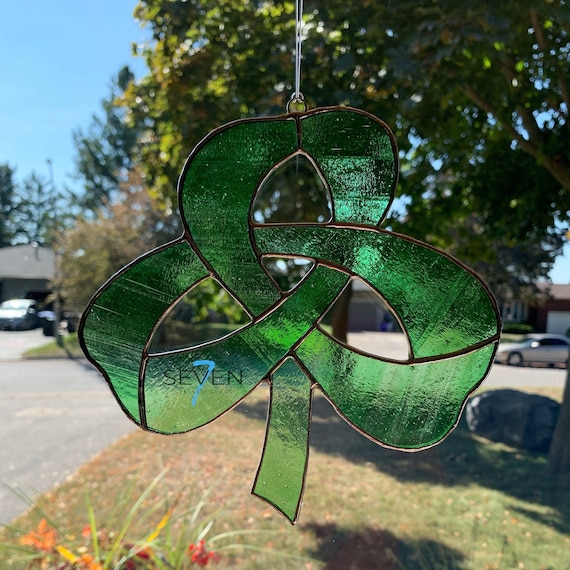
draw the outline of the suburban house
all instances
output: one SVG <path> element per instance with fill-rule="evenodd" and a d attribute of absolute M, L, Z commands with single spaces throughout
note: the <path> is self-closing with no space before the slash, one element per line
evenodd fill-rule
<path fill-rule="evenodd" d="M 527 322 L 533 325 L 536 331 L 557 334 L 570 335 L 570 284 L 554 284 L 540 283 L 539 287 L 548 293 L 549 297 L 544 303 L 536 306 L 530 306 L 529 309 Z"/>
<path fill-rule="evenodd" d="M 0 248 L 0 301 L 17 298 L 28 298 L 43 301 L 50 292 L 50 280 L 54 277 L 55 267 L 55 254 L 51 249 L 31 244 Z"/>
<path fill-rule="evenodd" d="M 541 282 L 536 285 L 546 294 L 547 298 L 543 302 L 531 303 L 515 300 L 504 303 L 501 307 L 502 318 L 504 323 L 525 323 L 531 325 L 534 331 L 565 335 L 569 334 L 570 328 L 570 284 L 554 284 Z"/>
<path fill-rule="evenodd" d="M 570 284 L 539 283 L 538 287 L 548 295 L 547 299 L 540 303 L 534 304 L 516 300 L 504 303 L 500 307 L 503 323 L 523 323 L 531 325 L 535 332 L 543 332 L 566 335 L 570 329 Z M 399 330 L 399 324 L 392 314 L 382 301 L 365 283 L 357 279 L 353 283 L 353 287 L 349 311 L 349 331 L 364 331 Z"/>

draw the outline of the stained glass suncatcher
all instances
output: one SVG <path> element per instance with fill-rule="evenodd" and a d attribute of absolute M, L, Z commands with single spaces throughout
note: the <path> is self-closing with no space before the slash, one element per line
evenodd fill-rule
<path fill-rule="evenodd" d="M 213 131 L 190 155 L 179 181 L 179 200 L 185 232 L 178 239 L 135 260 L 107 282 L 90 302 L 80 326 L 80 339 L 87 356 L 101 370 L 128 417 L 145 429 L 166 434 L 185 432 L 207 424 L 237 404 L 263 380 L 271 386 L 266 442 L 252 492 L 277 507 L 291 522 L 298 518 L 307 464 L 312 392 L 319 388 L 343 418 L 363 434 L 382 445 L 403 450 L 418 450 L 438 443 L 456 425 L 467 396 L 482 382 L 493 360 L 500 329 L 498 310 L 486 286 L 468 268 L 444 253 L 412 239 L 379 228 L 392 201 L 397 175 L 397 156 L 394 138 L 384 122 L 360 110 L 332 107 L 268 118 L 239 120 Z M 381 296 L 399 320 L 409 344 L 409 359 L 404 362 L 368 355 L 342 344 L 318 326 L 321 318 L 353 278 L 360 278 Z M 152 339 L 170 307 L 201 282 L 213 277 L 242 305 L 252 321 L 228 336 L 188 348 L 151 352 Z M 332 218 L 318 223 L 260 224 L 253 221 L 252 206 L 256 193 L 276 168 L 300 155 L 314 166 L 330 195 Z M 306 258 L 314 263 L 309 272 L 290 292 L 281 292 L 262 264 L 263 256 Z"/>

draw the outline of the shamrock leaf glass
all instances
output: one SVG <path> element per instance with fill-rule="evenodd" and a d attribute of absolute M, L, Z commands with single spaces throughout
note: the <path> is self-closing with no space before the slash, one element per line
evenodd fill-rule
<path fill-rule="evenodd" d="M 489 291 L 476 275 L 452 257 L 418 241 L 380 229 L 392 199 L 397 176 L 397 153 L 392 134 L 383 122 L 360 110 L 334 107 L 269 118 L 240 120 L 213 131 L 190 155 L 179 181 L 179 198 L 185 233 L 178 239 L 133 261 L 107 282 L 94 297 L 81 320 L 80 337 L 85 353 L 104 375 L 126 414 L 142 428 L 165 434 L 182 433 L 205 425 L 236 405 L 261 382 L 268 382 L 272 391 L 265 445 L 252 492 L 274 505 L 293 523 L 299 514 L 307 462 L 312 393 L 319 388 L 343 418 L 368 437 L 382 445 L 403 450 L 416 450 L 436 444 L 456 425 L 467 396 L 482 382 L 493 360 L 500 329 L 498 311 Z M 358 277 L 379 294 L 398 319 L 411 348 L 406 362 L 368 355 L 344 345 L 320 328 L 320 320 L 346 287 Z M 249 323 L 227 336 L 190 347 L 159 351 L 152 349 L 154 335 L 173 305 L 196 287 L 213 277 L 249 316 Z M 313 167 L 329 195 L 331 218 L 313 222 L 260 224 L 253 220 L 252 209 L 256 194 L 278 170 L 295 159 Z M 306 259 L 313 265 L 291 291 L 282 292 L 264 267 L 263 259 L 275 256 Z"/>

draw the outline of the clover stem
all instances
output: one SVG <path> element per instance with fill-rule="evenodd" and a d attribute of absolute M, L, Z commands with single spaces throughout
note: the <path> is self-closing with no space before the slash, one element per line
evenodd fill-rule
<path fill-rule="evenodd" d="M 311 383 L 309 379 L 292 358 L 287 358 L 279 368 L 272 375 L 271 395 L 267 428 L 264 448 L 252 493 L 273 505 L 293 523 L 297 518 L 301 504 L 307 467 L 311 404 Z"/>

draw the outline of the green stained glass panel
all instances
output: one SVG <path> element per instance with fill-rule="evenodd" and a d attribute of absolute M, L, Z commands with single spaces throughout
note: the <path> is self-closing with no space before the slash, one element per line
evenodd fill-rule
<path fill-rule="evenodd" d="M 397 176 L 397 154 L 394 139 L 385 124 L 363 111 L 336 107 L 269 118 L 236 121 L 211 133 L 191 154 L 182 173 L 178 196 L 185 232 L 181 238 L 132 262 L 101 288 L 85 312 L 79 332 L 84 351 L 105 376 L 126 414 L 141 427 L 164 434 L 178 433 L 204 426 L 237 404 L 262 381 L 271 384 L 269 420 L 262 458 L 253 490 L 294 522 L 298 518 L 306 470 L 312 392 L 319 388 L 348 422 L 379 444 L 400 449 L 419 449 L 438 443 L 456 424 L 467 396 L 482 382 L 494 357 L 500 324 L 494 299 L 478 277 L 453 258 L 425 244 L 378 228 L 390 207 Z M 320 320 L 352 279 L 361 279 L 391 307 L 410 343 L 409 360 L 397 361 L 359 353 L 326 334 L 320 327 Z M 241 306 L 250 322 L 221 337 L 184 347 L 157 350 L 156 337 L 175 304 L 207 279 L 213 279 Z M 254 221 L 258 194 L 269 187 L 274 204 L 288 204 L 279 185 L 280 177 L 297 165 L 314 170 L 314 178 L 324 191 L 327 215 L 275 216 L 265 225 Z M 271 259 L 295 259 L 307 260 L 308 273 L 287 287 L 278 285 L 266 271 Z"/>

